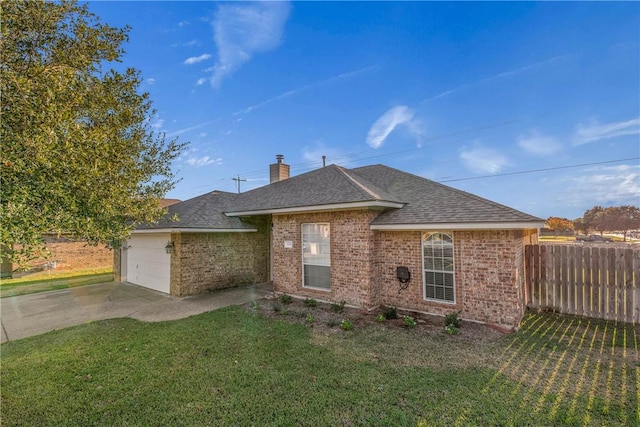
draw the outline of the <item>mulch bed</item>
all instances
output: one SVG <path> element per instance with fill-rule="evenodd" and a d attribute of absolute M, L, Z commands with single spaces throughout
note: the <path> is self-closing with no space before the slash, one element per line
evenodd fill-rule
<path fill-rule="evenodd" d="M 418 336 L 449 335 L 444 328 L 444 318 L 440 316 L 398 310 L 398 319 L 388 319 L 383 322 L 378 321 L 375 317 L 384 312 L 384 307 L 369 311 L 361 309 L 346 307 L 339 311 L 335 305 L 318 302 L 313 306 L 305 305 L 305 300 L 293 299 L 287 303 L 283 303 L 280 297 L 271 297 L 252 303 L 244 304 L 247 309 L 259 313 L 264 317 L 282 320 L 293 323 L 302 324 L 319 332 L 326 332 L 330 331 L 341 332 L 340 323 L 345 319 L 350 320 L 355 329 L 371 327 L 380 327 L 409 330 Z M 499 340 L 509 331 L 493 326 L 462 320 L 456 339 L 473 343 L 484 344 Z M 416 327 L 409 329 L 403 322 L 403 315 L 411 316 L 416 321 Z"/>

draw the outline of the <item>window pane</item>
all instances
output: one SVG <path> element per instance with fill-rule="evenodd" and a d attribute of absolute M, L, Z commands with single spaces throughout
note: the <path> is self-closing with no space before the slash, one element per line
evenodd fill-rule
<path fill-rule="evenodd" d="M 423 240 L 424 285 L 424 291 L 425 298 L 453 302 L 455 301 L 454 268 L 454 253 L 452 236 L 444 233 L 423 233 Z"/>
<path fill-rule="evenodd" d="M 322 223 L 320 224 L 302 224 L 302 239 L 303 243 L 302 247 L 303 257 L 303 286 L 326 289 L 330 289 L 330 224 Z"/>

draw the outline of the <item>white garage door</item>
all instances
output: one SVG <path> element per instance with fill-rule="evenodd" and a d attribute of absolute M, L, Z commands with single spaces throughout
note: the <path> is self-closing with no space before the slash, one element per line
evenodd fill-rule
<path fill-rule="evenodd" d="M 171 255 L 166 253 L 165 247 L 170 240 L 170 233 L 164 233 L 162 234 L 150 234 L 132 235 L 128 241 L 126 270 L 127 268 L 126 280 L 131 283 L 167 293 L 170 293 L 170 261 Z"/>

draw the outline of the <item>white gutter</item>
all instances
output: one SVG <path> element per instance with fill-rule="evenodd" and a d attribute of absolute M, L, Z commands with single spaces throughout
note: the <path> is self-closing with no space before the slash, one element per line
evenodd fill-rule
<path fill-rule="evenodd" d="M 402 208 L 404 203 L 381 201 L 364 201 L 366 202 L 342 203 L 294 207 L 244 211 L 228 212 L 224 214 L 230 217 L 275 214 L 298 213 L 318 212 L 341 210 L 361 209 L 370 208 Z"/>
<path fill-rule="evenodd" d="M 232 233 L 236 232 L 240 233 L 247 232 L 257 232 L 257 229 L 220 229 L 198 228 L 164 228 L 160 229 L 141 229 L 133 230 L 131 234 L 140 234 L 163 233 Z"/>
<path fill-rule="evenodd" d="M 530 221 L 528 222 L 506 222 L 484 223 L 436 223 L 414 224 L 378 224 L 369 226 L 371 230 L 403 231 L 414 230 L 502 230 L 525 229 L 533 229 L 544 228 L 545 221 Z"/>

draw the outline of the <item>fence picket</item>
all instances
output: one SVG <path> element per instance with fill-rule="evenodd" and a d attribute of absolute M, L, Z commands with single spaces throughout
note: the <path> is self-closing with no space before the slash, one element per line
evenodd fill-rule
<path fill-rule="evenodd" d="M 623 292 L 623 307 L 625 322 L 628 323 L 634 323 L 633 308 L 633 295 L 632 291 L 633 281 L 632 277 L 633 275 L 633 249 L 625 249 L 622 255 L 618 258 L 620 265 L 620 267 L 616 269 L 621 276 L 621 281 Z"/>
<path fill-rule="evenodd" d="M 526 290 L 528 305 L 535 308 L 546 307 L 565 313 L 630 323 L 640 323 L 640 249 L 622 247 L 561 245 L 555 244 L 529 245 L 525 248 L 525 266 Z"/>
<path fill-rule="evenodd" d="M 574 248 L 575 252 L 575 259 L 574 272 L 575 276 L 576 306 L 576 314 L 581 316 L 585 314 L 585 308 L 583 291 L 584 285 L 584 271 L 583 266 L 584 252 L 584 248 L 580 246 L 577 246 Z"/>

